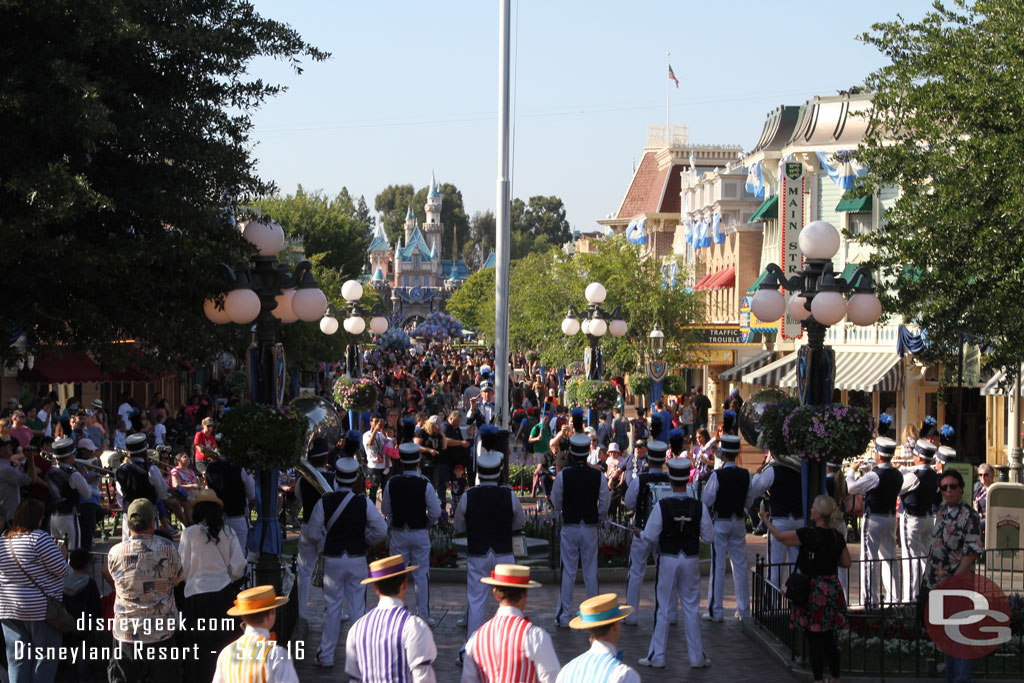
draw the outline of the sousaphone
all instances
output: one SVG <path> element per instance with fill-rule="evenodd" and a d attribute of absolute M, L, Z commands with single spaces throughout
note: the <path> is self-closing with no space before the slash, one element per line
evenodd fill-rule
<path fill-rule="evenodd" d="M 301 396 L 292 400 L 289 405 L 299 414 L 305 416 L 308 422 L 304 446 L 306 454 L 313 439 L 322 438 L 330 445 L 336 444 L 343 436 L 341 413 L 332 401 L 318 396 Z M 313 486 L 322 495 L 334 490 L 320 472 L 304 457 L 296 467 L 297 472 Z"/>

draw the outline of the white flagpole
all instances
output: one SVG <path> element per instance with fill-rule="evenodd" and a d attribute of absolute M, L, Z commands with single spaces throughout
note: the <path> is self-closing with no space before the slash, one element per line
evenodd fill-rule
<path fill-rule="evenodd" d="M 666 125 L 665 129 L 667 144 L 671 147 L 670 118 L 670 87 L 668 84 L 670 80 L 668 77 L 668 69 L 671 69 L 670 60 L 671 53 L 667 51 L 667 71 L 665 72 L 666 94 Z"/>
<path fill-rule="evenodd" d="M 499 176 L 497 186 L 496 223 L 496 297 L 495 362 L 495 425 L 502 429 L 508 429 L 508 406 L 509 394 L 508 371 L 509 314 L 510 246 L 510 181 L 509 177 L 510 61 L 510 0 L 499 0 Z"/>

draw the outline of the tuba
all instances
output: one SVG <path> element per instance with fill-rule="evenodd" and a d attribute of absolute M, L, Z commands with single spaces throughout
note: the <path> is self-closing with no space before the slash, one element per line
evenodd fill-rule
<path fill-rule="evenodd" d="M 305 416 L 308 422 L 305 440 L 306 453 L 314 438 L 323 438 L 330 444 L 336 444 L 343 435 L 341 413 L 332 401 L 318 396 L 301 396 L 292 400 L 289 406 L 299 414 Z M 304 458 L 296 466 L 296 471 L 322 495 L 334 490 L 319 471 Z"/>

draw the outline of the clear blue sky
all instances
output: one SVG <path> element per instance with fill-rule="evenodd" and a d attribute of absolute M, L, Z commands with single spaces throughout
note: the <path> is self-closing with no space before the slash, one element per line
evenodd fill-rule
<path fill-rule="evenodd" d="M 910 20 L 922 17 L 931 0 L 816 2 L 726 0 L 721 2 L 576 0 L 526 0 L 512 3 L 515 123 L 513 196 L 556 195 L 564 200 L 572 227 L 587 230 L 618 207 L 647 139 L 648 124 L 665 125 L 666 51 L 681 85 L 670 90 L 672 124 L 687 124 L 692 143 L 737 144 L 748 150 L 757 142 L 767 111 L 781 104 L 800 104 L 815 95 L 830 95 L 862 82 L 867 73 L 885 63 L 879 52 L 854 39 L 874 22 L 894 19 L 897 11 Z M 335 193 L 345 185 L 354 196 L 364 195 L 372 210 L 375 195 L 389 184 L 427 185 L 432 168 L 440 181 L 453 183 L 462 191 L 467 213 L 494 209 L 497 172 L 498 4 L 496 0 L 353 2 L 321 0 L 254 0 L 259 11 L 298 30 L 306 40 L 334 55 L 327 63 L 306 63 L 303 75 L 295 76 L 281 63 L 262 61 L 253 65 L 252 74 L 290 88 L 255 114 L 253 140 L 261 174 L 289 194 L 298 186 Z"/>

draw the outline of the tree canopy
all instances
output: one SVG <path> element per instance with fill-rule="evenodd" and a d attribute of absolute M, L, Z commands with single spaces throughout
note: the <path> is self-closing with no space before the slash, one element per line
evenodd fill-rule
<path fill-rule="evenodd" d="M 404 228 L 407 212 L 411 208 L 420 226 L 426 222 L 425 205 L 429 188 L 425 186 L 417 191 L 411 183 L 404 185 L 389 185 L 375 197 L 375 209 L 382 214 L 382 222 L 386 234 L 392 245 L 398 240 L 404 238 Z M 441 183 L 442 204 L 441 219 L 443 226 L 441 247 L 443 259 L 457 259 L 461 257 L 463 247 L 470 238 L 470 222 L 465 210 L 462 193 L 456 186 L 450 183 Z"/>
<path fill-rule="evenodd" d="M 939 3 L 919 22 L 900 20 L 877 24 L 861 38 L 890 58 L 891 64 L 870 74 L 865 86 L 874 93 L 870 132 L 856 155 L 870 168 L 863 193 L 898 185 L 899 196 L 886 213 L 880 230 L 863 238 L 878 249 L 873 261 L 891 288 L 882 301 L 886 308 L 925 328 L 930 345 L 925 354 L 933 356 L 955 352 L 961 332 L 981 335 L 990 346 L 989 364 L 1014 369 L 1024 358 L 1024 270 L 1021 266 L 1024 249 L 1024 168 L 1019 153 L 1024 146 L 1024 5 L 1016 0 L 978 0 L 972 3 L 956 2 L 952 10 Z"/>
<path fill-rule="evenodd" d="M 149 359 L 169 364 L 173 360 L 199 360 L 220 349 L 203 314 L 203 299 L 224 289 L 215 265 L 242 257 L 250 251 L 229 218 L 232 207 L 273 189 L 256 175 L 249 138 L 252 112 L 283 88 L 248 75 L 247 66 L 258 57 L 284 59 L 299 73 L 302 58 L 320 61 L 329 55 L 308 44 L 290 27 L 259 15 L 249 2 L 234 0 L 128 2 L 124 0 L 52 1 L 9 0 L 0 4 L 0 130 L 0 228 L 6 242 L 0 261 L 5 277 L 5 304 L 0 311 L 0 328 L 6 334 L 21 328 L 35 346 L 61 345 L 93 351 L 103 361 L 117 340 L 135 339 L 145 347 Z"/>

